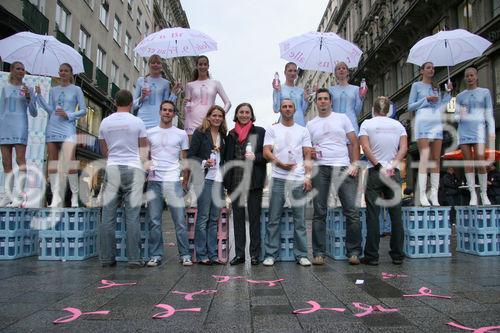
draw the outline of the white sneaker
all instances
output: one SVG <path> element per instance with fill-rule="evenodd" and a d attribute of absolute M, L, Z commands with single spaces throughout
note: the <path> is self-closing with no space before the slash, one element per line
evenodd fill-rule
<path fill-rule="evenodd" d="M 311 263 L 308 258 L 304 257 L 301 257 L 298 261 L 297 263 L 302 266 L 311 266 Z"/>
<path fill-rule="evenodd" d="M 147 264 L 146 263 L 147 267 L 156 267 L 160 265 L 161 265 L 161 259 L 157 258 L 153 258 L 152 260 L 151 258 Z"/>
<path fill-rule="evenodd" d="M 183 258 L 182 261 L 182 265 L 185 266 L 192 266 L 193 264 L 190 258 Z"/>
<path fill-rule="evenodd" d="M 263 265 L 266 266 L 273 266 L 275 262 L 274 258 L 270 257 L 266 258 L 263 262 Z"/>

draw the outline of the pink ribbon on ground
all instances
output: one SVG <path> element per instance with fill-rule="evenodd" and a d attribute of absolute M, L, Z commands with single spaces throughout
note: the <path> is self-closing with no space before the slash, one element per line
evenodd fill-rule
<path fill-rule="evenodd" d="M 225 275 L 221 276 L 217 275 L 212 275 L 213 278 L 215 278 L 217 283 L 223 283 L 227 282 L 232 279 L 242 279 L 245 277 L 241 276 L 231 276 Z"/>
<path fill-rule="evenodd" d="M 365 312 L 354 314 L 354 316 L 360 318 L 368 315 L 374 312 L 379 312 L 388 313 L 399 312 L 399 309 L 387 309 L 379 305 L 370 306 L 366 304 L 357 302 L 352 303 L 354 307 L 360 310 L 365 310 Z"/>
<path fill-rule="evenodd" d="M 384 272 L 382 272 L 381 275 L 382 275 L 382 279 L 397 278 L 404 277 L 408 277 L 408 275 L 400 274 L 395 274 Z"/>
<path fill-rule="evenodd" d="M 421 297 L 425 296 L 438 298 L 442 298 L 451 299 L 451 296 L 438 295 L 432 294 L 432 290 L 426 287 L 421 287 L 419 290 L 419 294 L 402 295 L 404 296 L 402 297 Z"/>
<path fill-rule="evenodd" d="M 247 280 L 248 283 L 255 284 L 268 284 L 269 287 L 273 287 L 276 286 L 278 282 L 281 282 L 285 280 L 282 277 L 281 279 L 273 280 Z"/>
<path fill-rule="evenodd" d="M 99 289 L 112 288 L 112 287 L 121 286 L 130 286 L 138 284 L 136 283 L 138 282 L 124 283 L 117 283 L 113 281 L 109 280 L 101 280 L 101 284 L 103 284 L 103 286 L 97 288 Z"/>
<path fill-rule="evenodd" d="M 166 244 L 168 247 L 174 247 L 177 245 L 175 243 L 171 242 L 170 242 Z"/>
<path fill-rule="evenodd" d="M 71 308 L 64 308 L 63 311 L 66 311 L 72 313 L 71 315 L 61 317 L 53 321 L 53 324 L 61 324 L 71 322 L 78 319 L 80 316 L 85 315 L 105 315 L 109 314 L 110 311 L 105 310 L 103 311 L 87 312 L 83 312 L 79 309 L 69 307 Z"/>
<path fill-rule="evenodd" d="M 312 306 L 311 308 L 306 308 L 294 310 L 292 313 L 297 314 L 308 314 L 321 310 L 333 311 L 338 312 L 343 312 L 347 309 L 343 308 L 322 308 L 318 302 L 312 300 L 305 302 Z"/>
<path fill-rule="evenodd" d="M 176 309 L 171 306 L 172 305 L 162 304 L 158 304 L 154 306 L 165 310 L 164 312 L 160 312 L 152 316 L 153 319 L 158 319 L 167 318 L 172 316 L 177 312 L 201 312 L 201 308 L 194 308 Z"/>
<path fill-rule="evenodd" d="M 466 327 L 452 322 L 448 322 L 447 325 L 458 328 L 464 330 L 472 331 L 475 333 L 481 333 L 494 332 L 495 330 L 499 330 L 500 332 L 500 326 L 492 326 L 476 328 L 477 329 Z"/>
<path fill-rule="evenodd" d="M 198 295 L 206 295 L 213 294 L 217 292 L 217 290 L 200 290 L 198 291 L 192 292 L 190 293 L 177 291 L 173 291 L 173 293 L 177 294 L 181 294 L 185 295 L 184 298 L 185 300 L 189 301 L 193 301 L 193 296 Z"/>

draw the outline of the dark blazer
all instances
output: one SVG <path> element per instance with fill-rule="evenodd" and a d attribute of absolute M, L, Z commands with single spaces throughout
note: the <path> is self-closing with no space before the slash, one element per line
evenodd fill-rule
<path fill-rule="evenodd" d="M 254 125 L 250 131 L 247 140 L 251 142 L 254 150 L 255 158 L 253 162 L 252 175 L 251 179 L 250 190 L 263 188 L 266 178 L 266 165 L 267 161 L 263 156 L 263 148 L 265 132 L 265 129 Z M 238 136 L 234 129 L 229 132 L 226 141 L 225 154 L 225 161 L 228 162 L 235 159 L 235 146 L 238 140 Z M 232 170 L 226 170 L 224 178 L 224 185 L 230 194 L 238 185 L 234 183 L 233 174 Z M 247 145 L 245 141 L 244 146 Z"/>

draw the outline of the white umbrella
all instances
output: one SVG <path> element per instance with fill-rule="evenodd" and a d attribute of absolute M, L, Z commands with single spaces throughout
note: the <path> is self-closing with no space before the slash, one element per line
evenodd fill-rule
<path fill-rule="evenodd" d="M 420 66 L 427 62 L 431 62 L 436 66 L 453 66 L 459 63 L 481 56 L 484 51 L 491 45 L 491 42 L 480 36 L 473 34 L 466 30 L 460 29 L 446 31 L 441 31 L 431 36 L 426 37 L 417 42 L 410 50 L 407 62 L 415 64 Z"/>
<path fill-rule="evenodd" d="M 3 61 L 11 63 L 18 60 L 24 64 L 26 71 L 32 74 L 52 76 L 58 77 L 59 67 L 62 63 L 68 63 L 72 66 L 74 75 L 84 71 L 82 56 L 74 49 L 68 45 L 57 40 L 54 36 L 44 35 L 40 35 L 29 32 L 21 32 L 0 40 L 0 56 Z"/>
<path fill-rule="evenodd" d="M 350 69 L 357 66 L 363 52 L 355 44 L 343 39 L 335 33 L 329 32 L 310 32 L 305 34 L 291 38 L 279 44 L 281 57 L 286 60 L 294 62 L 302 69 L 323 71 L 328 72 L 334 72 L 336 63 L 345 62 Z"/>
<path fill-rule="evenodd" d="M 191 29 L 177 27 L 173 28 L 167 28 L 149 35 L 142 40 L 134 49 L 134 50 L 139 56 L 148 57 L 154 54 L 157 54 L 166 59 L 171 58 L 187 56 L 196 56 L 211 51 L 217 50 L 217 43 L 209 36 L 201 32 Z"/>

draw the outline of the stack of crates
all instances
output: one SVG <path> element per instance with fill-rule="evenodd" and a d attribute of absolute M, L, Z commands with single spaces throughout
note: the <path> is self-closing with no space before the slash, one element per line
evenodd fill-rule
<path fill-rule="evenodd" d="M 404 228 L 404 247 L 406 256 L 410 258 L 451 257 L 451 251 L 450 245 L 451 241 L 450 212 L 451 207 L 402 207 L 402 220 Z"/>
<path fill-rule="evenodd" d="M 457 251 L 480 256 L 491 256 L 500 255 L 500 206 L 482 206 L 476 207 L 462 206 L 455 207 L 457 214 L 457 222 L 456 226 L 457 238 Z"/>
<path fill-rule="evenodd" d="M 84 260 L 97 255 L 97 227 L 100 214 L 100 210 L 96 208 L 49 208 L 45 209 L 39 209 L 34 215 L 32 224 L 39 230 L 40 246 L 40 251 L 39 260 Z"/>
<path fill-rule="evenodd" d="M 115 233 L 116 237 L 116 261 L 128 261 L 127 248 L 126 225 L 126 221 L 125 210 L 122 208 L 117 209 L 116 229 Z M 139 217 L 141 240 L 141 249 L 140 258 L 148 258 L 148 251 L 149 229 L 149 220 L 147 212 L 147 208 L 141 208 Z"/>
<path fill-rule="evenodd" d="M 340 206 L 336 208 L 330 208 L 327 210 L 326 225 L 326 255 L 336 260 L 344 260 L 348 259 L 346 255 L 346 219 Z M 357 208 L 359 209 L 362 237 L 362 249 L 364 247 L 366 236 L 366 208 Z"/>
<path fill-rule="evenodd" d="M 34 211 L 33 210 L 13 208 L 2 208 L 0 211 L 0 260 L 9 260 L 36 255 L 38 252 L 38 232 L 30 227 Z"/>
<path fill-rule="evenodd" d="M 219 218 L 217 223 L 218 225 L 217 230 L 217 248 L 218 260 L 222 262 L 227 262 L 229 255 L 229 210 L 224 207 L 221 210 Z M 195 239 L 195 231 L 197 216 L 197 208 L 191 207 L 186 209 L 185 214 L 185 222 L 187 226 L 188 234 L 188 239 L 189 247 L 193 263 L 196 262 Z"/>
<path fill-rule="evenodd" d="M 295 261 L 294 248 L 294 231 L 293 214 L 291 208 L 283 208 L 283 212 L 280 221 L 279 225 L 280 239 L 280 247 L 279 256 L 278 260 L 283 261 Z M 261 260 L 265 260 L 265 246 L 267 239 L 266 225 L 269 221 L 269 208 L 262 208 L 261 217 Z"/>

